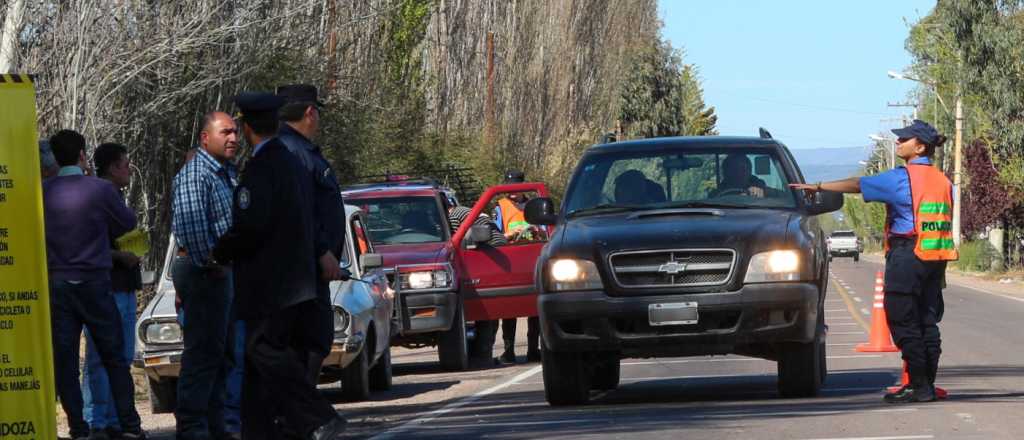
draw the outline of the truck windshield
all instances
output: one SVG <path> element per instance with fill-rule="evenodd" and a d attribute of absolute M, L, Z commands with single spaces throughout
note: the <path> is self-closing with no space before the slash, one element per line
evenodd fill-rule
<path fill-rule="evenodd" d="M 352 200 L 347 202 L 360 207 L 367 214 L 366 221 L 371 242 L 375 245 L 384 245 L 441 242 L 447 240 L 448 230 L 441 221 L 440 210 L 435 197 L 419 196 L 403 197 Z"/>
<path fill-rule="evenodd" d="M 795 194 L 786 185 L 791 182 L 775 154 L 771 151 L 722 148 L 666 152 L 607 153 L 590 155 L 581 163 L 568 192 L 566 208 L 568 214 L 614 212 L 624 210 L 655 209 L 683 207 L 780 208 L 792 208 L 796 206 Z"/>

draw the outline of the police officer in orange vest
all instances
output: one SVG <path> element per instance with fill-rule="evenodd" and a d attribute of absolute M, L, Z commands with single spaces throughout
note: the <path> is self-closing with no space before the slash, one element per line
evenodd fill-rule
<path fill-rule="evenodd" d="M 892 130 L 898 138 L 896 154 L 906 161 L 907 165 L 877 175 L 813 184 L 793 184 L 789 186 L 811 193 L 822 190 L 849 193 L 862 193 L 865 201 L 886 203 L 886 256 L 884 305 L 893 339 L 901 350 L 910 375 L 910 383 L 897 391 L 885 395 L 884 400 L 891 403 L 933 402 L 936 398 L 934 385 L 941 349 L 940 333 L 937 325 L 943 314 L 942 286 L 947 262 L 958 258 L 952 235 L 952 185 L 947 177 L 929 162 L 935 150 L 947 140 L 929 124 L 916 119 L 910 126 Z"/>
<path fill-rule="evenodd" d="M 536 227 L 530 225 L 526 222 L 523 207 L 526 198 L 526 194 L 512 194 L 499 200 L 493 217 L 500 230 L 510 242 L 531 238 L 533 234 L 538 232 Z M 502 328 L 504 347 L 504 353 L 498 358 L 502 363 L 513 364 L 517 361 L 514 350 L 517 318 L 502 319 Z M 528 327 L 527 340 L 527 362 L 539 362 L 541 358 L 539 340 L 540 334 L 539 317 L 528 317 L 527 322 Z M 503 183 L 508 184 L 525 182 L 525 176 L 523 172 L 516 170 L 509 170 L 505 174 Z"/>

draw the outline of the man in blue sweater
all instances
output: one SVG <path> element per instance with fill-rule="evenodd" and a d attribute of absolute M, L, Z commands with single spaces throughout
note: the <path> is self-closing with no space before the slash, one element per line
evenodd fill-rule
<path fill-rule="evenodd" d="M 57 395 L 68 418 L 72 439 L 89 437 L 89 427 L 83 417 L 83 399 L 79 382 L 79 347 L 83 326 L 89 330 L 107 373 L 118 417 L 126 439 L 146 438 L 134 402 L 134 387 L 129 364 L 121 354 L 125 343 L 120 316 L 114 298 L 110 295 L 112 263 L 110 241 L 136 227 L 135 214 L 127 207 L 120 193 L 110 181 L 86 175 L 85 139 L 79 133 L 63 129 L 49 140 L 60 170 L 57 175 L 43 182 L 44 208 L 51 308 L 51 319 Z"/>

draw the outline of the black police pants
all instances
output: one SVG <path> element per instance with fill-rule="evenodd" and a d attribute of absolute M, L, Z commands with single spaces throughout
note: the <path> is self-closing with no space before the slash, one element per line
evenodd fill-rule
<path fill-rule="evenodd" d="M 937 324 L 941 321 L 944 307 L 941 289 L 946 263 L 922 261 L 914 254 L 914 240 L 892 240 L 886 261 L 884 304 L 888 323 L 894 342 L 900 349 L 912 380 L 934 382 L 941 353 L 941 335 Z"/>
<path fill-rule="evenodd" d="M 315 310 L 312 315 L 307 317 L 308 324 L 303 329 L 307 332 L 301 338 L 307 348 L 307 373 L 314 384 L 318 383 L 318 378 L 323 360 L 330 354 L 334 339 L 334 311 L 330 298 L 329 283 L 319 280 L 317 286 L 317 298 L 315 302 Z"/>
<path fill-rule="evenodd" d="M 107 373 L 121 429 L 134 432 L 140 429 L 141 421 L 134 404 L 134 383 L 130 374 L 130 365 L 122 354 L 124 341 L 121 321 L 115 300 L 111 293 L 109 281 L 90 281 L 75 283 L 65 281 L 51 280 L 49 284 L 53 352 L 56 392 L 67 416 L 72 438 L 89 435 L 89 427 L 83 417 L 83 399 L 79 381 L 80 369 L 80 343 L 83 326 L 89 331 Z"/>
<path fill-rule="evenodd" d="M 527 317 L 528 330 L 527 332 L 528 352 L 539 350 L 539 336 L 540 332 L 539 323 L 539 317 Z M 517 319 L 502 319 L 502 332 L 506 351 L 514 348 L 517 324 Z"/>
<path fill-rule="evenodd" d="M 243 382 L 242 405 L 242 436 L 247 439 L 275 439 L 282 438 L 275 425 L 276 416 L 282 415 L 286 424 L 304 437 L 336 416 L 333 407 L 319 392 L 307 373 L 308 343 L 304 340 L 308 318 L 319 310 L 315 300 L 309 300 L 277 311 L 271 316 L 246 321 L 246 372 Z"/>

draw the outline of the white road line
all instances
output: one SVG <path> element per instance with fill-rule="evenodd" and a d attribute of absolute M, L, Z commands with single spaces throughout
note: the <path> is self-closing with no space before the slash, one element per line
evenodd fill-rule
<path fill-rule="evenodd" d="M 866 308 L 861 308 L 860 310 L 862 314 L 866 315 L 870 315 L 870 311 Z"/>
<path fill-rule="evenodd" d="M 810 440 L 909 440 L 928 439 L 932 439 L 935 437 L 932 435 L 916 435 L 912 436 L 895 436 L 873 437 L 845 437 L 827 438 L 807 439 Z"/>
<path fill-rule="evenodd" d="M 514 377 L 507 381 L 464 398 L 451 403 L 439 409 L 430 412 L 420 417 L 405 423 L 395 428 L 386 431 L 370 438 L 370 440 L 379 440 L 396 438 L 401 434 L 407 431 L 420 428 L 425 424 L 443 415 L 461 407 L 472 403 L 486 396 L 505 389 L 541 372 L 542 367 L 538 365 Z"/>
<path fill-rule="evenodd" d="M 853 297 L 852 299 L 857 302 L 862 302 L 862 299 L 858 297 Z"/>
<path fill-rule="evenodd" d="M 1024 302 L 1024 298 L 1020 297 L 1016 297 L 987 290 L 975 287 L 969 287 L 965 285 L 955 284 L 955 285 L 971 290 L 978 292 L 1000 297 L 1007 299 L 1016 301 L 1020 302 Z"/>
<path fill-rule="evenodd" d="M 760 412 L 753 413 L 749 412 L 728 413 L 722 414 L 696 415 L 696 418 L 720 418 L 742 416 L 770 417 L 771 416 L 809 416 L 826 415 L 849 414 L 850 410 L 820 410 L 798 411 Z M 913 408 L 896 408 L 893 409 L 861 411 L 861 413 L 873 413 L 908 412 L 917 411 Z M 877 439 L 893 439 L 891 440 L 901 439 L 901 437 L 880 437 Z M 902 437 L 907 439 L 920 438 L 932 438 L 930 437 Z M 854 440 L 852 439 L 834 439 L 837 440 Z"/>

